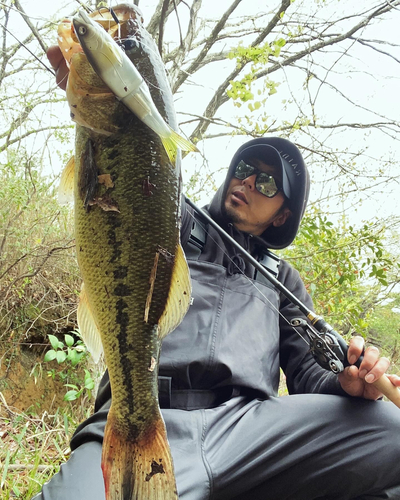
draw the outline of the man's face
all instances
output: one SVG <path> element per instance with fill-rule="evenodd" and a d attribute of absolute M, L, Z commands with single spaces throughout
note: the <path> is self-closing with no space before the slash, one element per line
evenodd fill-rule
<path fill-rule="evenodd" d="M 225 200 L 225 209 L 227 214 L 237 229 L 246 232 L 256 235 L 261 235 L 271 224 L 277 227 L 283 225 L 291 213 L 288 208 L 281 209 L 285 199 L 281 191 L 272 198 L 269 198 L 259 192 L 255 187 L 256 173 L 242 180 L 234 178 L 230 181 Z M 249 164 L 275 177 L 280 185 L 282 184 L 281 172 L 279 168 L 268 165 L 258 159 L 253 159 L 246 162 Z"/>

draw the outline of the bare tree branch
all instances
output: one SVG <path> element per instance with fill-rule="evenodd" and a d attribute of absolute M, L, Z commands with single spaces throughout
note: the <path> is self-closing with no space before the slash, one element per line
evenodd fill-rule
<path fill-rule="evenodd" d="M 154 13 L 151 19 L 146 28 L 149 33 L 153 35 L 154 39 L 158 42 L 158 34 L 161 18 L 162 8 L 165 0 L 159 0 L 158 4 L 154 11 Z M 171 1 L 170 3 L 164 17 L 164 25 L 169 15 L 174 11 L 174 5 Z M 183 1 L 181 0 L 176 0 L 176 7 Z"/>
<path fill-rule="evenodd" d="M 233 70 L 219 87 L 206 108 L 203 114 L 205 118 L 209 118 L 215 115 L 217 109 L 230 98 L 226 95 L 226 91 L 231 81 L 236 78 L 247 64 L 247 62 L 242 63 L 237 65 L 237 69 Z M 284 13 L 290 5 L 290 0 L 283 0 L 277 12 L 275 13 L 267 26 L 254 41 L 250 46 L 254 47 L 260 44 L 274 28 L 280 20 L 282 13 Z M 206 121 L 202 121 L 191 134 L 190 139 L 196 142 L 202 139 L 205 132 L 209 126 L 209 122 Z"/>
<path fill-rule="evenodd" d="M 281 61 L 264 71 L 259 72 L 254 79 L 258 79 L 268 75 L 276 71 L 282 67 L 290 65 L 299 60 L 305 56 L 329 46 L 335 45 L 351 37 L 355 33 L 363 28 L 371 22 L 371 20 L 393 9 L 385 3 L 372 12 L 372 13 L 346 32 L 342 34 L 333 36 L 324 41 L 319 42 L 304 50 L 297 53 L 281 62 Z M 396 2 L 397 5 L 400 2 Z"/>
<path fill-rule="evenodd" d="M 48 51 L 47 50 L 47 46 L 44 42 L 38 31 L 35 27 L 31 22 L 29 18 L 26 14 L 19 0 L 14 0 L 14 2 L 16 6 L 20 12 L 22 17 L 38 41 L 40 45 L 44 52 Z"/>
<path fill-rule="evenodd" d="M 356 41 L 360 44 L 370 48 L 375 51 L 393 59 L 394 60 L 398 63 L 400 63 L 400 59 L 396 58 L 394 55 L 389 53 L 389 52 L 381 50 L 376 47 L 371 43 L 364 40 L 355 38 Z M 353 37 L 349 37 L 352 38 L 353 40 Z"/>
<path fill-rule="evenodd" d="M 176 79 L 173 78 L 173 94 L 177 91 L 189 75 L 195 73 L 200 67 L 202 62 L 217 39 L 219 34 L 224 27 L 228 19 L 241 2 L 243 0 L 235 0 L 231 5 L 225 12 L 221 18 L 216 24 L 209 37 L 206 41 L 201 51 L 192 64 L 184 71 L 180 71 Z"/>
<path fill-rule="evenodd" d="M 0 153 L 4 151 L 11 145 L 20 142 L 21 140 L 26 138 L 34 134 L 45 131 L 50 130 L 65 130 L 66 126 L 47 126 L 45 127 L 40 127 L 22 134 L 16 138 L 12 140 L 10 140 L 4 144 L 0 146 Z M 70 127 L 73 128 L 72 124 Z"/>
<path fill-rule="evenodd" d="M 193 41 L 196 34 L 196 25 L 198 13 L 202 3 L 202 0 L 193 0 L 190 10 L 190 18 L 187 30 L 187 34 L 181 44 L 180 49 L 177 55 L 173 61 L 173 65 L 169 73 L 172 81 L 175 79 L 174 75 L 179 72 L 181 66 L 189 51 L 191 50 Z"/>

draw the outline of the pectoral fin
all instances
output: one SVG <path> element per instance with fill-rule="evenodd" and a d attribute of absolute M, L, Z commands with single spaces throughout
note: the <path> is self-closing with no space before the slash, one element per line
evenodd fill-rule
<path fill-rule="evenodd" d="M 84 285 L 82 284 L 77 314 L 78 326 L 84 342 L 88 350 L 91 354 L 95 363 L 97 363 L 103 351 L 103 348 L 99 331 L 93 316 L 88 300 Z"/>
<path fill-rule="evenodd" d="M 74 201 L 74 179 L 75 163 L 74 156 L 72 156 L 66 165 L 62 173 L 58 190 L 58 200 L 60 204 L 66 204 Z"/>
<path fill-rule="evenodd" d="M 176 252 L 175 259 L 170 288 L 166 306 L 158 324 L 159 339 L 163 338 L 180 324 L 187 311 L 190 304 L 191 294 L 191 286 L 189 270 L 183 250 L 179 243 Z"/>

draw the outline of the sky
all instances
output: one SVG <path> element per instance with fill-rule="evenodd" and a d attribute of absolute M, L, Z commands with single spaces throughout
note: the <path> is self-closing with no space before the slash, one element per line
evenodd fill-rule
<path fill-rule="evenodd" d="M 367 106 L 372 104 L 380 113 L 400 117 L 400 99 L 398 99 L 399 77 L 399 63 L 359 47 L 356 53 L 358 71 L 351 73 L 338 73 L 336 77 L 339 84 L 345 83 L 346 93 Z M 236 148 L 244 142 L 244 137 L 226 137 L 201 142 L 200 147 L 203 156 L 190 155 L 184 160 L 183 167 L 184 180 L 187 180 L 196 167 L 216 171 L 227 166 Z M 179 120 L 183 122 L 187 118 L 179 111 L 184 110 L 201 114 L 209 97 L 218 85 L 231 62 L 198 74 L 192 88 L 186 86 L 185 93 L 176 96 L 176 105 Z M 400 144 L 382 135 L 373 134 L 369 137 L 346 133 L 336 135 L 336 139 L 341 147 L 361 147 L 368 146 L 370 158 L 377 158 L 385 154 L 389 157 L 400 158 Z M 377 195 L 365 200 L 361 208 L 351 213 L 352 218 L 360 221 L 373 218 L 377 213 L 400 215 L 400 190 L 398 185 L 387 196 Z M 72 2 L 64 0 L 35 0 L 20 0 L 25 10 L 35 22 L 41 24 L 41 20 L 70 14 Z M 318 99 L 323 102 L 326 121 L 338 123 L 355 120 L 354 109 L 350 110 L 353 114 L 349 116 L 349 108 L 343 107 L 342 101 L 321 91 Z M 290 68 L 287 72 L 289 83 L 279 88 L 280 98 L 269 100 L 267 112 L 272 115 L 282 113 L 282 100 L 285 95 L 299 95 L 302 83 L 290 78 Z M 371 35 L 389 37 L 398 32 L 397 28 L 400 17 L 400 11 L 395 12 L 393 17 L 375 27 Z M 216 18 L 231 2 L 227 0 L 204 0 L 202 4 L 209 7 L 210 17 Z M 157 0 L 141 0 L 140 7 L 144 14 L 145 20 L 149 20 Z M 220 111 L 222 116 L 226 119 L 245 113 L 246 107 L 239 110 L 225 105 Z M 318 198 L 322 192 L 324 177 L 320 178 L 318 172 L 314 172 L 315 180 L 311 197 Z M 238 16 L 244 14 L 248 2 L 244 1 L 239 9 L 234 13 Z M 265 10 L 265 1 L 252 0 L 252 9 L 258 4 Z M 225 174 L 223 169 L 216 177 L 217 184 L 222 181 Z M 360 109 L 357 112 L 360 119 L 365 118 L 365 112 Z M 208 201 L 209 193 L 205 193 L 201 199 L 201 203 Z M 185 24 L 185 9 L 181 9 L 182 25 Z M 188 134 L 191 128 L 185 125 L 182 130 Z M 15 31 L 27 29 L 21 23 Z M 361 137 L 365 144 L 353 144 Z M 65 103 L 65 117 L 70 113 Z M 204 166 L 204 156 L 208 163 Z M 345 7 L 346 2 L 340 2 Z"/>

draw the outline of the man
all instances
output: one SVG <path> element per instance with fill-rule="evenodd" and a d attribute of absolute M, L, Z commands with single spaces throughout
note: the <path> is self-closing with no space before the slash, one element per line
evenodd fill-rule
<path fill-rule="evenodd" d="M 400 411 L 392 404 L 374 400 L 381 396 L 371 383 L 387 371 L 389 360 L 380 357 L 377 348 L 368 348 L 359 369 L 354 364 L 337 377 L 316 365 L 303 340 L 289 324 L 291 319 L 303 316 L 274 286 L 257 274 L 254 268 L 183 202 L 181 235 L 192 277 L 193 302 L 181 325 L 164 340 L 160 364 L 160 401 L 173 457 L 180 500 L 231 499 L 283 500 L 400 498 L 400 448 L 395 437 L 400 433 Z M 312 304 L 298 273 L 286 262 L 275 259 L 267 250 L 286 248 L 295 237 L 307 203 L 309 184 L 308 172 L 298 148 L 286 139 L 272 137 L 252 140 L 241 146 L 232 159 L 225 181 L 206 210 L 233 238 L 277 275 L 279 281 L 311 309 Z M 103 433 L 111 398 L 108 378 L 105 374 L 98 393 L 94 415 L 78 428 L 71 442 L 72 456 L 36 498 L 46 500 L 104 500 L 104 488 L 100 465 Z M 363 352 L 363 339 L 355 336 L 350 343 L 348 358 L 353 364 Z M 285 372 L 290 396 L 277 398 L 280 365 Z M 391 382 L 400 388 L 400 378 L 390 375 Z M 49 53 L 50 62 L 57 68 L 57 60 Z"/>

